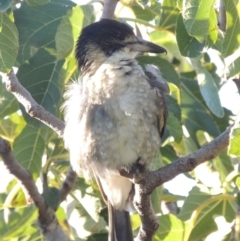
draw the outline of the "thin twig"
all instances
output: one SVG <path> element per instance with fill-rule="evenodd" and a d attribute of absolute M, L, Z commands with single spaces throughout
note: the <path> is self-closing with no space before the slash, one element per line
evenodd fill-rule
<path fill-rule="evenodd" d="M 60 197 L 61 201 L 64 201 L 72 189 L 75 183 L 77 176 L 76 172 L 74 172 L 71 166 L 70 166 L 66 175 L 66 177 L 63 183 L 62 182 L 62 186 L 60 190 Z"/>

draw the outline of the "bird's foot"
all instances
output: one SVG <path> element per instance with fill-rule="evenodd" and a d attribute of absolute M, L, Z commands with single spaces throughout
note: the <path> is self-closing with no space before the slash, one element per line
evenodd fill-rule
<path fill-rule="evenodd" d="M 119 170 L 120 175 L 121 175 L 128 178 L 132 180 L 133 183 L 141 183 L 145 180 L 144 179 L 146 171 L 146 167 L 145 165 L 141 163 L 141 158 L 138 158 L 134 163 L 128 166 L 122 166 Z"/>

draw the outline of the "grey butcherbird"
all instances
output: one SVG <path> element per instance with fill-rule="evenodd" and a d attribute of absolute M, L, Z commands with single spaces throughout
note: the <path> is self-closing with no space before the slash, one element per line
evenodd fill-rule
<path fill-rule="evenodd" d="M 109 241 L 132 241 L 133 239 L 128 212 L 132 205 L 130 195 L 134 191 L 133 183 L 127 178 L 120 174 L 122 169 L 129 172 L 135 164 L 149 168 L 158 150 L 166 123 L 167 113 L 164 84 L 155 76 L 157 76 L 151 68 L 145 72 L 134 58 L 141 52 L 162 53 L 167 52 L 164 48 L 135 36 L 132 29 L 128 25 L 113 20 L 103 19 L 84 28 L 81 33 L 76 46 L 76 57 L 81 76 L 79 81 L 71 83 L 65 95 L 66 100 L 64 105 L 66 126 L 64 134 L 65 143 L 70 152 L 70 159 L 72 167 L 78 174 L 82 174 L 87 178 L 95 178 L 101 190 L 103 196 L 109 207 L 110 219 L 110 228 Z"/>

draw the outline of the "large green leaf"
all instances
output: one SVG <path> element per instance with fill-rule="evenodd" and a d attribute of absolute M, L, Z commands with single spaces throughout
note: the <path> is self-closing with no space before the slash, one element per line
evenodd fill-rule
<path fill-rule="evenodd" d="M 37 216 L 36 208 L 33 206 L 29 206 L 31 207 L 27 207 L 9 210 L 10 209 L 7 209 L 0 211 L 0 239 L 3 241 L 15 240 L 20 236 L 26 236 L 30 235 L 35 232 L 36 232 L 36 227 L 33 227 L 34 221 L 36 220 Z"/>
<path fill-rule="evenodd" d="M 156 234 L 153 240 L 156 241 L 162 241 L 160 240 L 169 241 L 177 240 L 180 241 L 184 241 L 184 237 L 186 232 L 186 225 L 182 220 L 178 219 L 175 215 L 169 214 L 167 215 L 163 215 L 159 217 L 159 220 L 160 226 L 156 233 Z"/>
<path fill-rule="evenodd" d="M 17 76 L 20 82 L 31 94 L 34 99 L 42 106 L 48 111 L 55 114 L 57 106 L 61 97 L 58 87 L 58 81 L 59 73 L 64 62 L 63 60 L 59 61 L 56 61 L 56 58 L 49 53 L 43 49 L 40 49 L 28 62 L 20 66 Z M 22 108 L 25 120 L 29 123 L 37 125 L 38 123 L 35 119 L 26 114 L 25 110 Z"/>
<path fill-rule="evenodd" d="M 206 106 L 206 105 L 199 90 L 199 86 L 195 80 L 191 78 L 187 79 L 188 78 L 182 78 L 181 87 L 181 103 L 182 119 L 183 123 L 186 127 L 192 139 L 197 143 L 198 143 L 196 136 L 197 131 L 200 130 L 207 132 L 212 136 L 215 137 L 220 134 L 220 126 L 228 126 L 228 118 L 218 118 L 213 115 Z"/>
<path fill-rule="evenodd" d="M 173 97 L 169 96 L 168 97 L 168 107 L 169 113 L 167 121 L 167 128 L 169 129 L 170 133 L 174 138 L 174 139 L 176 142 L 180 142 L 182 138 L 183 134 L 181 123 L 181 111 L 180 107 L 177 102 Z"/>
<path fill-rule="evenodd" d="M 93 10 L 92 6 L 87 5 L 82 7 L 78 6 L 77 6 L 73 8 L 67 12 L 66 16 L 63 17 L 59 26 L 57 30 L 56 36 L 57 58 L 60 59 L 66 58 L 70 53 L 72 53 L 75 48 L 75 44 L 79 35 L 80 32 L 83 27 L 90 24 L 93 20 Z"/>
<path fill-rule="evenodd" d="M 51 48 L 55 49 L 55 38 L 58 27 L 63 17 L 69 9 L 76 5 L 72 1 L 64 0 L 59 1 L 57 0 L 53 0 L 47 4 L 35 6 L 29 6 L 23 2 L 20 8 L 15 10 L 14 13 L 15 18 L 17 27 L 20 34 L 19 35 L 20 48 L 19 53 L 17 59 L 19 63 L 22 63 L 29 59 L 36 53 L 39 48 Z"/>
<path fill-rule="evenodd" d="M 4 118 L 5 116 L 9 115 L 14 112 L 18 110 L 19 108 L 18 102 L 17 101 L 13 94 L 9 93 L 6 89 L 5 85 L 1 83 L 0 84 L 0 118 Z"/>
<path fill-rule="evenodd" d="M 191 59 L 192 64 L 195 69 L 197 74 L 197 78 L 201 93 L 206 103 L 209 108 L 216 116 L 220 117 L 220 118 L 224 116 L 224 112 L 222 107 L 221 104 L 218 92 L 218 89 L 216 85 L 212 76 L 204 66 L 202 66 L 199 58 L 194 58 L 196 59 Z"/>
<path fill-rule="evenodd" d="M 182 12 L 183 20 L 184 24 L 189 35 L 196 37 L 199 41 L 201 41 L 205 40 L 208 33 L 209 27 L 210 12 L 213 7 L 214 0 L 183 0 L 183 8 Z"/>
<path fill-rule="evenodd" d="M 179 13 L 179 10 L 176 4 L 176 1 L 174 0 L 164 0 L 161 7 L 161 12 L 159 26 L 160 27 L 166 30 L 168 30 L 174 33 L 175 33 L 176 25 L 177 18 Z"/>
<path fill-rule="evenodd" d="M 158 67 L 162 75 L 165 80 L 174 84 L 178 86 L 180 81 L 179 78 L 178 74 L 171 63 L 170 64 L 167 60 L 157 56 L 140 56 L 142 57 L 138 57 L 138 59 L 139 63 L 144 65 L 151 64 L 152 64 Z"/>
<path fill-rule="evenodd" d="M 230 55 L 239 47 L 240 43 L 240 19 L 236 5 L 235 1 L 233 0 L 224 0 L 225 10 L 226 8 L 227 22 L 226 31 L 222 46 L 222 54 L 226 57 Z"/>
<path fill-rule="evenodd" d="M 15 139 L 13 147 L 15 156 L 19 163 L 29 171 L 34 177 L 35 178 L 39 176 L 41 170 L 42 164 L 42 156 L 44 152 L 46 135 L 46 130 L 44 129 L 35 128 L 28 125 L 23 130 L 19 136 Z"/>
<path fill-rule="evenodd" d="M 12 0 L 1 0 L 0 3 L 0 12 L 4 12 L 5 11 L 9 8 L 10 8 L 11 4 L 12 4 Z"/>
<path fill-rule="evenodd" d="M 14 113 L 9 116 L 7 117 L 9 118 L 0 119 L 0 136 L 5 139 L 12 143 L 14 140 L 16 136 L 18 136 L 23 129 L 25 127 L 26 123 L 23 117 L 18 115 L 17 113 Z"/>
<path fill-rule="evenodd" d="M 180 51 L 183 56 L 190 57 L 196 57 L 200 55 L 203 50 L 205 44 L 204 43 L 200 43 L 197 39 L 192 36 L 189 35 L 184 24 L 182 14 L 180 13 L 177 20 L 176 33 L 177 43 Z"/>
<path fill-rule="evenodd" d="M 192 230 L 189 241 L 195 241 L 205 237 L 212 232 L 217 230 L 217 226 L 214 220 L 215 217 L 219 216 L 223 216 L 227 222 L 232 222 L 235 217 L 235 212 L 236 212 L 234 203 L 236 199 L 232 196 L 227 194 L 211 195 L 208 189 L 202 185 L 200 185 L 195 187 L 190 191 L 189 195 L 186 200 L 181 211 L 178 216 L 185 221 L 189 220 Z M 232 230 L 230 228 L 229 232 Z"/>
<path fill-rule="evenodd" d="M 103 232 L 106 228 L 106 223 L 104 219 L 100 216 L 100 212 L 102 208 L 100 193 L 95 191 L 91 186 L 84 185 L 79 186 L 79 181 L 77 185 L 78 189 L 79 190 L 75 190 L 73 194 L 77 202 L 74 202 L 72 205 L 75 203 L 75 211 L 71 214 L 70 208 L 68 208 L 67 213 L 69 217 L 69 222 L 72 227 L 73 233 L 76 237 L 85 238 L 89 236 L 89 232 L 93 234 Z M 77 210 L 78 216 L 78 222 L 75 221 L 74 214 Z"/>
<path fill-rule="evenodd" d="M 211 46 L 216 43 L 216 42 L 218 38 L 218 32 L 219 34 L 218 26 L 218 22 L 217 15 L 214 8 L 212 7 L 210 11 L 209 22 L 209 28 L 208 32 L 207 45 L 210 46 Z"/>
<path fill-rule="evenodd" d="M 16 27 L 13 21 L 11 14 L 7 14 L 6 12 L 4 13 L 0 13 L 1 24 L 0 33 L 0 71 L 3 72 L 7 72 L 11 69 L 15 62 L 18 52 L 19 45 L 18 40 L 18 32 Z"/>
<path fill-rule="evenodd" d="M 154 19 L 155 17 L 159 15 L 159 11 L 160 7 L 159 3 L 157 1 L 153 2 L 153 5 L 151 6 L 145 5 L 145 6 L 136 2 L 132 1 L 130 5 L 129 5 L 133 11 L 137 19 L 140 19 L 148 22 Z"/>

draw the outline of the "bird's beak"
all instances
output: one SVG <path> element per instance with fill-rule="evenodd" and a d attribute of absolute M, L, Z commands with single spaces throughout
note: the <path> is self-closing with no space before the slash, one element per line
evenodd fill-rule
<path fill-rule="evenodd" d="M 150 42 L 138 37 L 136 42 L 131 46 L 131 49 L 134 51 L 142 52 L 159 53 L 167 53 L 167 50 L 164 48 L 151 42 Z"/>

